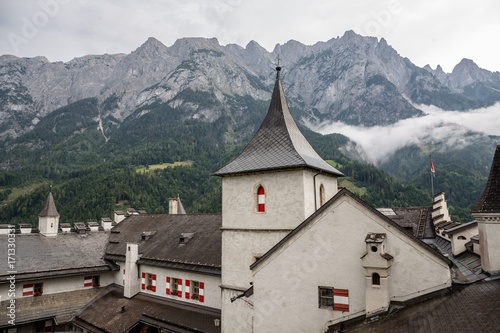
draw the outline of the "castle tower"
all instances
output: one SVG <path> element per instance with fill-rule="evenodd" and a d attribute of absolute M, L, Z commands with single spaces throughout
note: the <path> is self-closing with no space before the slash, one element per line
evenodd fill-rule
<path fill-rule="evenodd" d="M 337 193 L 337 177 L 344 175 L 322 159 L 314 150 L 302 134 L 291 116 L 280 79 L 280 67 L 277 67 L 276 80 L 268 112 L 259 129 L 238 157 L 214 174 L 222 178 L 222 327 L 225 332 L 240 332 L 251 331 L 252 320 L 252 307 L 244 301 L 230 302 L 231 298 L 235 298 L 251 287 L 253 277 L 249 266 L 322 205 Z M 235 326 L 229 327 L 229 322 Z"/>
<path fill-rule="evenodd" d="M 491 168 L 487 184 L 483 194 L 471 211 L 472 215 L 478 221 L 479 237 L 479 242 L 480 248 L 482 269 L 491 274 L 500 273 L 500 144 L 496 149 Z"/>
<path fill-rule="evenodd" d="M 38 216 L 38 227 L 41 235 L 52 237 L 57 236 L 59 225 L 59 219 L 60 215 L 57 211 L 53 197 L 52 192 L 49 192 L 45 205 L 41 211 Z"/>

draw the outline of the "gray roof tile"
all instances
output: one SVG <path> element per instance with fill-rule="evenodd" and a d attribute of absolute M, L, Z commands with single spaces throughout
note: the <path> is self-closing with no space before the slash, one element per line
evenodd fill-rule
<path fill-rule="evenodd" d="M 74 233 L 58 234 L 57 237 L 45 237 L 39 234 L 17 234 L 15 238 L 16 250 L 15 261 L 15 270 L 19 279 L 23 276 L 31 278 L 37 278 L 45 276 L 56 276 L 60 274 L 66 275 L 79 273 L 83 274 L 88 271 L 95 271 L 110 270 L 108 265 L 103 261 L 103 257 L 109 234 L 110 233 L 98 232 L 81 237 Z M 7 260 L 0 260 L 0 283 L 5 281 L 8 276 L 9 269 Z M 0 235 L 0 247 L 7 249 L 8 239 L 7 235 Z"/>
<path fill-rule="evenodd" d="M 287 104 L 284 91 L 280 79 L 280 69 L 278 66 L 276 80 L 268 112 L 261 126 L 242 152 L 237 158 L 213 174 L 219 176 L 233 174 L 246 173 L 260 171 L 305 167 L 307 167 L 339 176 L 344 175 L 325 161 L 319 156 L 302 134 L 296 124 L 292 117 Z"/>
<path fill-rule="evenodd" d="M 500 213 L 500 145 L 498 145 L 495 152 L 487 184 L 483 194 L 471 211 L 473 213 Z"/>
<path fill-rule="evenodd" d="M 46 202 L 42 210 L 39 214 L 38 216 L 41 217 L 58 217 L 60 216 L 58 212 L 57 211 L 53 197 L 52 192 L 49 192 Z"/>
<path fill-rule="evenodd" d="M 198 271 L 203 273 L 220 275 L 221 259 L 221 232 L 222 218 L 220 214 L 156 214 L 152 215 L 132 215 L 123 221 L 112 229 L 105 257 L 111 260 L 125 260 L 126 243 L 138 243 L 141 256 L 139 262 L 144 264 Z M 185 235 L 192 233 L 192 237 L 185 239 L 184 244 L 180 242 L 181 234 Z M 148 233 L 150 237 L 143 237 L 143 233 Z"/>

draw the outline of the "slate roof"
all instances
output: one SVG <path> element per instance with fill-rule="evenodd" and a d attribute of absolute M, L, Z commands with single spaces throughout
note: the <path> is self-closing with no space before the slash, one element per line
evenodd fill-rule
<path fill-rule="evenodd" d="M 124 297 L 122 288 L 115 286 L 109 286 L 105 293 L 97 298 L 75 316 L 73 323 L 92 332 L 127 332 L 141 322 L 164 329 L 169 332 L 198 332 L 217 333 L 221 331 L 221 327 L 215 327 L 214 320 L 222 318 L 220 310 L 208 307 L 147 295 L 140 293 L 129 299 Z M 123 306 L 125 307 L 122 313 Z"/>
<path fill-rule="evenodd" d="M 111 271 L 110 266 L 102 259 L 108 239 L 109 233 L 99 232 L 86 235 L 86 237 L 79 236 L 75 233 L 58 234 L 57 237 L 45 237 L 39 234 L 16 234 L 15 239 L 16 250 L 15 258 L 16 281 L 30 280 L 38 278 L 62 276 L 67 275 L 83 274 L 87 272 L 94 272 Z M 6 283 L 9 275 L 7 272 L 14 270 L 9 268 L 7 260 L 0 260 L 0 283 Z M 0 235 L 0 248 L 7 249 L 8 241 L 8 235 Z"/>
<path fill-rule="evenodd" d="M 495 152 L 487 184 L 483 194 L 479 200 L 473 208 L 472 207 L 471 213 L 500 213 L 500 145 L 498 145 Z"/>
<path fill-rule="evenodd" d="M 112 260 L 125 261 L 126 243 L 138 243 L 140 258 L 137 263 L 186 270 L 191 270 L 207 274 L 220 275 L 221 263 L 221 237 L 222 216 L 218 214 L 177 214 L 173 215 L 163 214 L 153 215 L 132 215 L 117 225 L 112 229 L 107 248 L 105 258 Z M 181 233 L 185 240 L 181 243 Z"/>
<path fill-rule="evenodd" d="M 435 232 L 433 227 L 431 214 L 430 211 L 430 207 L 404 207 L 402 208 L 377 208 L 377 210 L 388 217 L 413 235 L 419 238 L 431 238 L 435 237 Z"/>
<path fill-rule="evenodd" d="M 15 300 L 16 312 L 15 321 L 17 325 L 30 322 L 54 318 L 60 323 L 66 322 L 82 308 L 99 294 L 104 288 L 88 288 L 81 290 L 51 294 L 34 297 L 29 297 L 19 298 Z M 10 299 L 7 300 L 0 302 L 0 307 L 2 310 L 0 318 L 0 328 L 11 326 L 8 322 L 10 318 L 3 314 L 10 302 Z"/>
<path fill-rule="evenodd" d="M 429 299 L 409 305 L 398 312 L 383 318 L 370 322 L 365 321 L 352 324 L 343 324 L 341 332 L 361 333 L 365 332 L 376 333 L 389 332 L 419 333 L 438 332 L 442 333 L 471 332 L 499 332 L 500 322 L 500 280 L 480 281 L 450 293 L 441 294 Z"/>
<path fill-rule="evenodd" d="M 58 212 L 57 211 L 52 193 L 53 192 L 49 192 L 46 202 L 42 210 L 39 214 L 38 216 L 41 217 L 58 217 L 60 216 Z"/>
<path fill-rule="evenodd" d="M 258 265 L 263 262 L 287 242 L 292 239 L 292 237 L 314 220 L 316 216 L 322 213 L 326 208 L 345 195 L 349 196 L 390 224 L 407 236 L 407 237 L 420 245 L 432 253 L 438 258 L 450 265 L 451 261 L 442 255 L 442 253 L 435 248 L 430 246 L 418 238 L 388 217 L 377 210 L 356 195 L 345 188 L 341 188 L 335 196 L 333 197 L 293 230 L 254 263 L 250 267 L 250 269 L 254 269 Z"/>
<path fill-rule="evenodd" d="M 317 154 L 302 134 L 297 126 L 290 113 L 280 79 L 280 67 L 277 67 L 277 72 L 275 84 L 268 112 L 264 120 L 259 129 L 238 157 L 213 174 L 219 176 L 252 172 L 307 167 L 338 176 L 344 175 L 325 161 Z"/>

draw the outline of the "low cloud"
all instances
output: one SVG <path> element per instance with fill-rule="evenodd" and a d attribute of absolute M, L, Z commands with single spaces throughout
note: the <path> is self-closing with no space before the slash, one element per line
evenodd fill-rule
<path fill-rule="evenodd" d="M 453 111 L 445 111 L 434 106 L 414 105 L 424 112 L 426 116 L 402 120 L 392 125 L 368 127 L 360 126 L 352 126 L 339 122 L 324 123 L 318 126 L 307 124 L 312 130 L 324 134 L 339 133 L 348 137 L 363 149 L 362 153 L 366 160 L 376 165 L 384 162 L 399 149 L 409 145 L 443 145 L 448 148 L 462 148 L 473 142 L 475 138 L 480 138 L 483 134 L 500 136 L 500 102 L 492 106 L 465 112 Z"/>

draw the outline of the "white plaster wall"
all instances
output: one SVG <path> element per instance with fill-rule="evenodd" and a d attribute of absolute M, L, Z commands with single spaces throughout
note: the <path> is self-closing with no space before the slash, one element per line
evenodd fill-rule
<path fill-rule="evenodd" d="M 142 276 L 142 272 L 153 274 L 156 274 L 157 278 L 156 287 L 156 292 L 145 289 L 145 290 L 140 289 L 140 292 L 144 293 L 182 301 L 189 303 L 207 306 L 219 309 L 221 308 L 221 289 L 220 291 L 221 280 L 220 276 L 200 274 L 192 272 L 182 271 L 158 267 L 141 265 L 140 268 L 140 276 Z M 204 283 L 204 302 L 185 298 L 185 279 L 198 281 Z M 182 298 L 166 294 L 166 276 L 173 278 L 179 278 L 183 280 L 183 284 L 182 288 L 183 294 Z M 190 292 L 192 294 L 192 288 Z"/>
<path fill-rule="evenodd" d="M 344 196 L 328 207 L 326 211 L 261 264 L 255 268 L 254 283 L 254 295 L 250 298 L 254 303 L 253 327 L 255 332 L 324 332 L 327 325 L 364 314 L 365 310 L 365 272 L 360 258 L 366 253 L 365 236 L 370 232 L 387 234 L 386 252 L 394 256 L 391 269 L 391 299 L 403 300 L 449 286 L 451 282 L 450 272 L 446 263 L 430 254 L 419 245 L 412 244 L 408 237 L 349 197 Z M 348 289 L 350 311 L 344 313 L 318 307 L 318 286 L 328 286 L 340 289 Z"/>
<path fill-rule="evenodd" d="M 236 332 L 241 333 L 248 333 L 252 332 L 253 302 L 253 295 L 249 298 L 243 297 L 231 302 L 231 298 L 242 294 L 242 291 L 223 289 L 222 292 L 222 309 L 221 328 L 223 333 L 232 333 Z"/>
<path fill-rule="evenodd" d="M 454 234 L 451 237 L 452 255 L 456 256 L 463 252 L 467 250 L 465 246 L 466 243 L 470 241 L 470 238 L 476 235 L 478 235 L 479 231 L 477 226 L 464 230 Z M 461 239 L 457 238 L 464 235 L 465 239 Z"/>
<path fill-rule="evenodd" d="M 495 274 L 500 272 L 500 220 L 496 219 L 487 221 L 489 220 L 478 219 L 479 235 L 480 241 L 481 261 L 483 269 L 491 274 Z"/>
<path fill-rule="evenodd" d="M 48 236 L 53 236 L 57 235 L 59 226 L 59 217 L 40 217 L 39 220 L 39 229 L 41 234 Z"/>
<path fill-rule="evenodd" d="M 293 229 L 306 218 L 314 212 L 314 188 L 313 177 L 315 173 L 310 170 L 290 170 L 253 174 L 241 176 L 228 176 L 223 178 L 222 184 L 223 188 L 222 207 L 223 227 L 238 228 Z M 337 179 L 320 173 L 316 178 L 316 191 L 318 191 L 320 182 L 324 184 L 327 200 L 337 192 Z M 266 195 L 266 213 L 258 212 L 255 204 L 257 185 L 263 185 Z M 319 194 L 317 198 L 319 203 Z"/>
<path fill-rule="evenodd" d="M 28 281 L 16 282 L 16 287 L 15 298 L 32 297 L 34 296 L 23 296 L 23 285 L 34 283 L 43 283 L 43 295 L 86 289 L 91 287 L 84 287 L 84 277 L 99 275 L 100 277 L 100 286 L 103 287 L 113 283 L 114 279 L 112 272 L 106 272 L 104 273 L 98 273 L 73 276 L 57 278 L 36 280 Z M 8 295 L 9 288 L 8 284 L 2 284 L 0 287 L 1 300 L 11 299 Z"/>
<path fill-rule="evenodd" d="M 288 232 L 283 231 L 281 232 L 276 231 L 270 232 L 263 231 L 261 232 L 254 232 L 239 230 L 224 230 L 222 234 L 222 284 L 225 286 L 230 286 L 248 289 L 253 279 L 253 275 L 249 267 L 255 262 L 255 256 L 259 257 L 263 255 L 284 237 Z"/>

